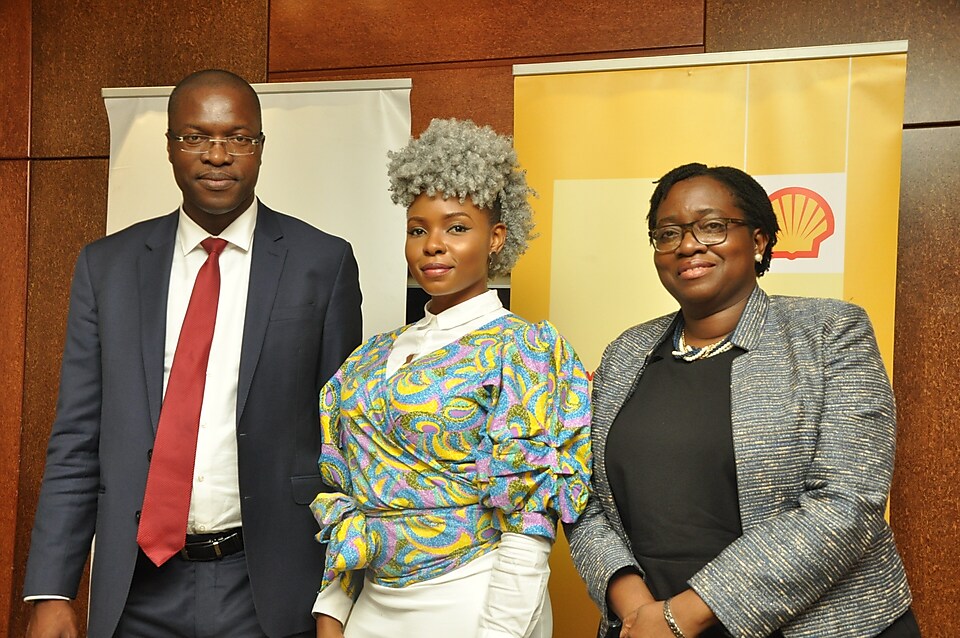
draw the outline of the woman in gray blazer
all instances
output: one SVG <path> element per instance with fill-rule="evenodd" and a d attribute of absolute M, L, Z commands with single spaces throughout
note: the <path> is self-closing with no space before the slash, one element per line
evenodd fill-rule
<path fill-rule="evenodd" d="M 904 570 L 884 515 L 894 457 L 895 415 L 893 396 L 869 320 L 861 308 L 839 300 L 767 296 L 755 282 L 768 268 L 779 225 L 767 195 L 755 180 L 738 169 L 687 164 L 665 174 L 653 194 L 648 220 L 655 265 L 662 283 L 680 305 L 680 312 L 630 328 L 607 347 L 594 380 L 594 493 L 582 518 L 567 531 L 574 561 L 602 613 L 600 635 L 677 638 L 699 636 L 871 637 L 919 636 Z"/>

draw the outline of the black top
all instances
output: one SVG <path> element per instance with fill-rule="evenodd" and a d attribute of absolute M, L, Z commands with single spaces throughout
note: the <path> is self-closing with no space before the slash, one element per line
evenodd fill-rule
<path fill-rule="evenodd" d="M 736 466 L 732 434 L 730 391 L 732 361 L 745 351 L 736 348 L 706 359 L 687 362 L 672 357 L 672 345 L 668 339 L 654 351 L 631 397 L 627 399 L 611 425 L 606 446 L 606 465 L 611 489 L 634 555 L 645 573 L 645 580 L 656 600 L 662 600 L 684 591 L 690 578 L 742 534 L 736 476 Z M 909 609 L 877 638 L 912 638 L 920 635 L 912 613 Z M 720 624 L 700 634 L 701 638 L 717 638 L 731 635 Z M 770 638 L 783 638 L 779 629 Z M 610 635 L 618 635 L 618 627 Z"/>
<path fill-rule="evenodd" d="M 632 396 L 626 400 L 610 429 L 606 446 L 606 465 L 611 489 L 632 548 L 655 599 L 662 600 L 689 588 L 686 581 L 742 534 L 732 434 L 730 394 L 731 363 L 743 350 L 736 348 L 709 358 L 686 363 L 671 356 L 672 345 L 668 339 L 654 351 Z M 726 636 L 719 626 L 701 635 L 706 636 Z"/>

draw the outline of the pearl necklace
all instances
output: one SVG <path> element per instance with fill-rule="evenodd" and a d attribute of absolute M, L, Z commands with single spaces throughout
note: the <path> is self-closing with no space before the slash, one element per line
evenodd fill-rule
<path fill-rule="evenodd" d="M 712 357 L 732 349 L 734 344 L 730 340 L 729 334 L 719 341 L 702 347 L 697 347 L 686 344 L 685 339 L 685 329 L 680 329 L 674 336 L 674 349 L 672 353 L 673 356 L 684 361 L 691 362 Z"/>

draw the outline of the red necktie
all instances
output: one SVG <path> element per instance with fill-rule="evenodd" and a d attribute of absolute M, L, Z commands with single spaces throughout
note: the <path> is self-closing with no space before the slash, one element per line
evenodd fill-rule
<path fill-rule="evenodd" d="M 181 329 L 162 405 L 147 481 L 137 538 L 138 546 L 159 567 L 184 546 L 195 462 L 198 429 L 208 361 L 216 318 L 220 286 L 219 256 L 227 244 L 226 239 L 208 238 L 200 243 L 209 255 L 198 273 Z"/>

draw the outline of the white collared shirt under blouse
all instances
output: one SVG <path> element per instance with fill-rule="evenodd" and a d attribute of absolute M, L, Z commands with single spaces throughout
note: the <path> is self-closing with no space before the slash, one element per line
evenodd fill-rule
<path fill-rule="evenodd" d="M 238 377 L 251 264 L 252 248 L 258 204 L 256 200 L 218 236 L 229 243 L 219 258 L 221 282 L 215 328 L 209 357 L 201 410 L 193 484 L 187 528 L 188 534 L 203 534 L 241 526 L 236 433 Z M 198 271 L 208 257 L 200 243 L 211 235 L 186 215 L 181 206 L 168 290 L 164 360 L 164 394 L 166 388 L 180 332 Z"/>
<path fill-rule="evenodd" d="M 495 290 L 488 291 L 460 303 L 437 315 L 432 314 L 429 310 L 429 302 L 425 308 L 425 316 L 402 333 L 395 341 L 387 362 L 386 371 L 387 376 L 393 375 L 405 362 L 407 358 L 412 355 L 411 361 L 444 347 L 488 323 L 510 313 L 503 306 Z"/>

